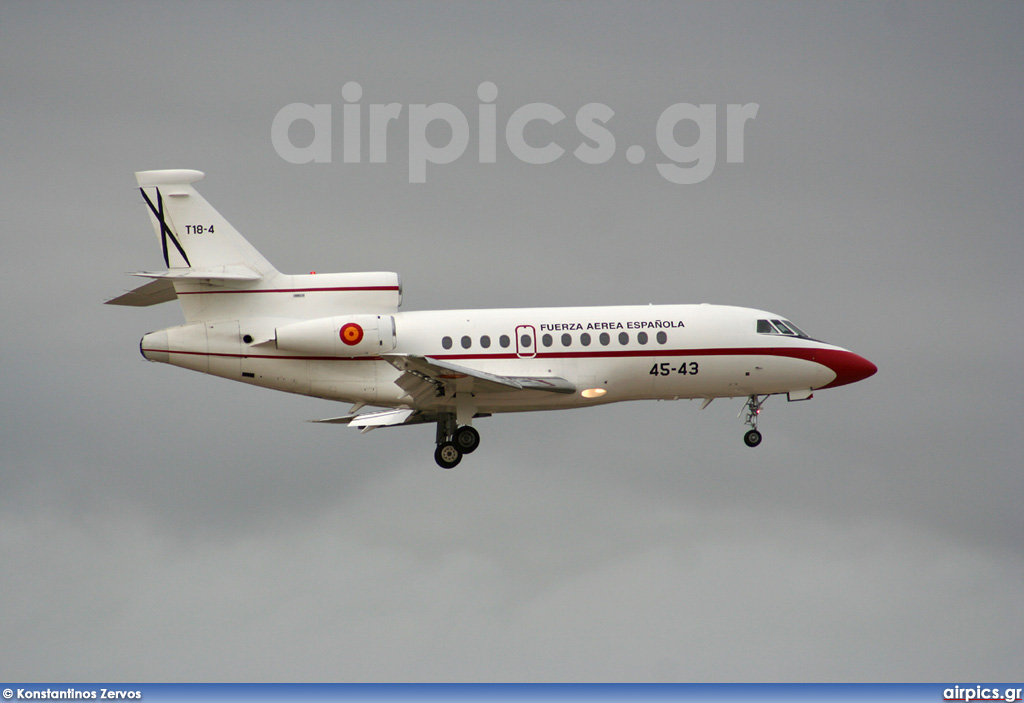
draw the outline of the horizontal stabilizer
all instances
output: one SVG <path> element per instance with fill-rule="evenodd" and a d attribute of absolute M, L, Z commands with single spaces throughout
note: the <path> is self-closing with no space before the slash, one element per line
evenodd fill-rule
<path fill-rule="evenodd" d="M 107 302 L 106 304 L 143 307 L 175 300 L 177 296 L 173 281 L 180 280 L 256 281 L 262 279 L 262 275 L 243 265 L 217 267 L 212 269 L 172 269 L 165 271 L 143 272 L 132 272 L 132 276 L 156 279 Z"/>
<path fill-rule="evenodd" d="M 166 186 L 171 187 L 169 193 L 175 195 L 182 191 L 181 187 L 203 179 L 205 175 L 202 171 L 187 169 L 169 169 L 161 170 L 135 172 L 139 187 Z"/>
<path fill-rule="evenodd" d="M 106 302 L 104 304 L 141 307 L 154 305 L 175 300 L 177 296 L 172 282 L 165 279 L 158 279 L 145 284 Z"/>

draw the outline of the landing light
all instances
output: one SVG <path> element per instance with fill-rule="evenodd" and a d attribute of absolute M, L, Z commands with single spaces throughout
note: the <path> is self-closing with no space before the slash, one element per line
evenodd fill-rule
<path fill-rule="evenodd" d="M 600 397 L 606 394 L 606 389 L 602 388 L 590 388 L 581 392 L 581 395 L 585 398 L 595 398 Z"/>

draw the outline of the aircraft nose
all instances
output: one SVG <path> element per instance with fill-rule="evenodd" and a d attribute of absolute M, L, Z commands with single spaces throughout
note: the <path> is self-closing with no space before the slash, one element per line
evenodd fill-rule
<path fill-rule="evenodd" d="M 824 364 L 836 374 L 836 378 L 823 388 L 831 388 L 856 382 L 874 375 L 878 370 L 876 365 L 867 359 L 847 350 L 831 350 L 822 356 L 818 355 L 817 361 Z"/>

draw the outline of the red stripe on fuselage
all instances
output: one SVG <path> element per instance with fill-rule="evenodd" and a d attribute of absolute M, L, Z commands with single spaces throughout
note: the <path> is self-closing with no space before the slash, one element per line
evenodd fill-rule
<path fill-rule="evenodd" d="M 525 360 L 545 359 L 618 358 L 714 356 L 776 356 L 810 361 L 829 368 L 835 375 L 833 381 L 819 388 L 824 389 L 853 383 L 877 373 L 877 367 L 866 359 L 846 350 L 814 348 L 743 347 L 736 348 L 676 349 L 569 352 L 540 353 Z M 384 361 L 382 356 L 341 357 L 330 356 L 270 355 L 143 349 L 143 353 L 158 353 L 246 359 L 309 361 Z M 455 360 L 511 360 L 521 358 L 511 353 L 485 355 L 477 354 L 432 355 L 428 358 Z"/>
<path fill-rule="evenodd" d="M 278 360 L 324 361 L 383 361 L 383 357 L 377 356 L 351 357 L 326 356 L 267 355 L 207 352 L 143 348 L 143 352 L 157 354 L 171 354 L 215 357 L 222 358 L 236 358 Z"/>
<path fill-rule="evenodd" d="M 793 358 L 819 363 L 835 370 L 834 365 L 851 364 L 847 356 L 861 358 L 851 352 L 817 348 L 744 347 L 736 348 L 656 349 L 632 350 L 572 352 L 540 352 L 535 356 L 521 359 L 527 361 L 548 359 L 623 358 L 698 356 L 725 356 L 760 355 Z M 158 353 L 216 356 L 216 357 L 292 360 L 342 361 L 384 360 L 382 356 L 313 356 L 224 353 L 172 350 L 146 349 L 147 352 Z M 522 358 L 513 353 L 478 354 L 426 354 L 428 358 L 443 360 L 514 360 Z"/>
<path fill-rule="evenodd" d="M 266 293 L 294 293 L 317 292 L 355 292 L 378 291 L 399 291 L 399 286 L 366 286 L 362 287 L 335 287 L 313 288 L 275 289 L 255 289 L 249 290 L 245 289 L 206 291 L 192 291 L 178 292 L 177 295 L 204 295 L 227 294 Z"/>
<path fill-rule="evenodd" d="M 633 357 L 695 356 L 760 355 L 780 356 L 815 361 L 814 353 L 827 350 L 800 348 L 756 348 L 716 348 L 674 349 L 652 348 L 632 350 L 620 350 L 572 352 L 567 351 L 549 352 L 539 352 L 533 357 L 520 357 L 513 353 L 506 353 L 485 355 L 477 354 L 428 354 L 430 358 L 449 360 L 488 359 L 514 359 L 523 358 L 523 360 L 548 359 L 612 358 Z"/>

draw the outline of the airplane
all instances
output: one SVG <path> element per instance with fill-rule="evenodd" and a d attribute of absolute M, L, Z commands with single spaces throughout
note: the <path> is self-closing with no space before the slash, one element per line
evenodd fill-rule
<path fill-rule="evenodd" d="M 745 398 L 745 445 L 756 448 L 763 440 L 757 421 L 767 398 L 784 394 L 790 402 L 809 400 L 815 391 L 857 382 L 876 373 L 876 365 L 849 350 L 814 339 L 781 315 L 749 308 L 706 304 L 600 306 L 422 311 L 399 311 L 403 289 L 397 272 L 368 272 L 291 275 L 280 273 L 196 191 L 192 184 L 205 177 L 199 170 L 137 171 L 137 184 L 161 246 L 165 269 L 130 274 L 152 280 L 106 303 L 138 307 L 179 300 L 186 324 L 144 334 L 139 344 L 143 358 L 254 385 L 353 404 L 347 415 L 313 421 L 340 424 L 363 430 L 435 422 L 435 462 L 450 470 L 481 444 L 474 420 L 500 413 L 568 409 L 632 400 L 699 399 L 704 409 L 716 398 Z"/>

